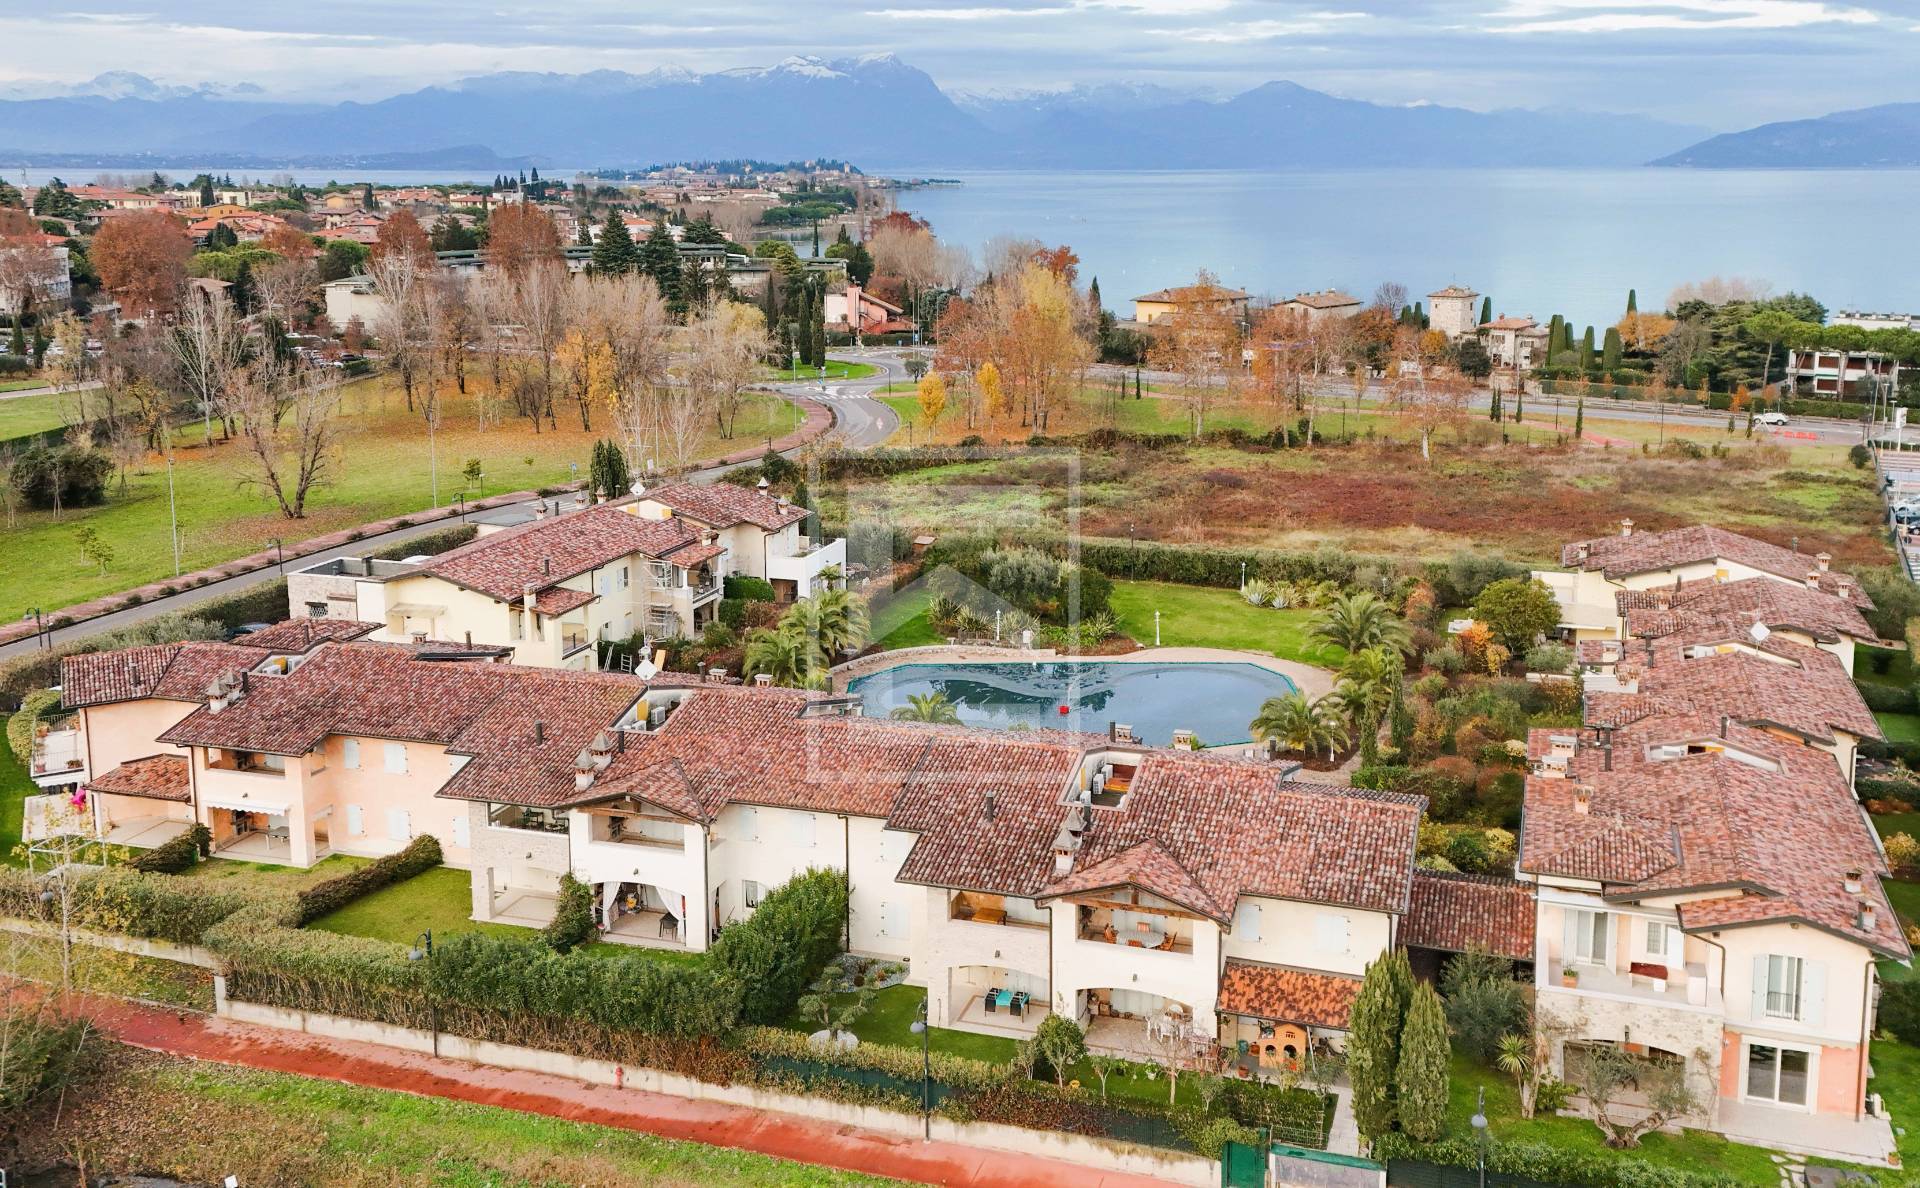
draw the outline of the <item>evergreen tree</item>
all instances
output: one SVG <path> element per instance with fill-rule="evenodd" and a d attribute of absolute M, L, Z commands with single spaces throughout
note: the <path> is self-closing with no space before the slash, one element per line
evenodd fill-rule
<path fill-rule="evenodd" d="M 1517 425 L 1522 422 L 1524 417 L 1524 382 L 1516 385 L 1515 398 L 1515 414 L 1514 421 Z"/>
<path fill-rule="evenodd" d="M 1395 1076 L 1399 1066 L 1402 1032 L 1412 989 L 1412 974 L 1403 950 L 1394 950 L 1375 959 L 1368 967 L 1351 1009 L 1346 1051 L 1355 1122 L 1362 1138 L 1369 1143 L 1390 1131 L 1394 1118 Z"/>
<path fill-rule="evenodd" d="M 1617 327 L 1609 327 L 1605 333 L 1601 363 L 1602 372 L 1610 374 L 1618 370 L 1621 365 L 1623 346 L 1622 338 Z"/>
<path fill-rule="evenodd" d="M 817 367 L 823 367 L 826 361 L 824 284 L 816 286 L 815 298 L 811 310 L 813 320 L 811 329 L 813 365 Z"/>
<path fill-rule="evenodd" d="M 1405 698 L 1405 684 L 1404 677 L 1395 684 L 1393 698 L 1388 711 L 1390 741 L 1399 755 L 1408 755 L 1415 727 L 1415 717 Z"/>
<path fill-rule="evenodd" d="M 1584 394 L 1577 400 L 1574 430 L 1574 437 L 1577 442 L 1583 437 L 1584 427 Z"/>
<path fill-rule="evenodd" d="M 24 329 L 24 315 L 17 314 L 12 320 L 12 330 L 9 347 L 9 354 L 15 358 L 24 358 L 27 353 L 27 344 Z"/>
<path fill-rule="evenodd" d="M 699 217 L 686 223 L 683 235 L 682 242 L 699 245 L 722 245 L 726 243 L 725 235 L 714 225 L 710 214 L 703 212 Z"/>
<path fill-rule="evenodd" d="M 585 247 L 594 247 L 590 221 L 584 217 L 577 220 L 576 246 Z"/>
<path fill-rule="evenodd" d="M 472 229 L 463 225 L 451 214 L 443 214 L 434 223 L 429 233 L 430 245 L 435 252 L 467 251 L 474 250 L 479 246 L 478 236 Z"/>
<path fill-rule="evenodd" d="M 617 445 L 603 438 L 595 443 L 590 463 L 589 490 L 600 499 L 611 500 L 624 496 L 630 488 L 631 477 L 624 454 Z"/>
<path fill-rule="evenodd" d="M 370 211 L 378 209 L 378 204 L 375 197 L 372 182 L 363 183 L 362 196 L 362 204 L 364 209 Z"/>
<path fill-rule="evenodd" d="M 206 242 L 206 251 L 221 251 L 238 246 L 239 241 L 236 233 L 226 223 L 221 222 L 209 231 Z"/>
<path fill-rule="evenodd" d="M 615 210 L 609 210 L 592 255 L 592 268 L 595 273 L 610 275 L 624 275 L 634 270 L 641 262 L 640 254 L 619 212 Z M 582 233 L 586 233 L 587 224 L 582 221 Z"/>
<path fill-rule="evenodd" d="M 231 287 L 228 291 L 228 295 L 236 311 L 244 315 L 252 312 L 255 302 L 255 287 L 249 262 L 243 259 L 237 267 Z"/>
<path fill-rule="evenodd" d="M 1413 325 L 1423 329 L 1428 325 L 1428 319 L 1423 307 L 1423 302 L 1417 301 L 1412 305 Z"/>
<path fill-rule="evenodd" d="M 1580 347 L 1580 366 L 1584 369 L 1590 368 L 1593 364 L 1595 349 L 1595 328 L 1590 324 L 1585 330 Z"/>
<path fill-rule="evenodd" d="M 822 542 L 822 533 L 819 516 L 811 500 L 806 482 L 802 479 L 798 483 L 792 497 L 793 505 L 808 512 L 808 516 L 802 525 L 802 529 L 808 540 L 816 546 Z"/>
<path fill-rule="evenodd" d="M 1493 320 L 1491 300 L 1490 296 L 1484 296 L 1480 310 L 1479 323 L 1483 325 Z"/>
<path fill-rule="evenodd" d="M 1103 309 L 1099 283 L 1097 275 L 1091 278 L 1088 292 L 1090 305 L 1097 312 Z"/>
<path fill-rule="evenodd" d="M 1414 987 L 1405 1021 L 1395 1079 L 1396 1112 L 1401 1130 L 1418 1141 L 1429 1142 L 1439 1139 L 1444 1126 L 1448 1100 L 1450 1051 L 1444 1008 L 1432 985 L 1421 982 Z"/>
<path fill-rule="evenodd" d="M 1629 314 L 1637 313 L 1637 294 L 1634 289 L 1630 289 L 1627 299 L 1626 312 Z"/>
<path fill-rule="evenodd" d="M 200 180 L 199 193 L 200 202 L 203 207 L 210 207 L 216 204 L 216 198 L 213 180 L 210 175 L 203 175 Z"/>
<path fill-rule="evenodd" d="M 1500 421 L 1502 417 L 1501 406 L 1501 393 L 1497 386 L 1493 388 L 1490 400 L 1489 415 L 1490 420 L 1496 422 Z"/>
<path fill-rule="evenodd" d="M 664 221 L 656 221 L 652 231 L 641 246 L 639 256 L 640 269 L 654 280 L 664 299 L 671 303 L 677 302 L 681 295 L 680 259 L 678 249 Z"/>

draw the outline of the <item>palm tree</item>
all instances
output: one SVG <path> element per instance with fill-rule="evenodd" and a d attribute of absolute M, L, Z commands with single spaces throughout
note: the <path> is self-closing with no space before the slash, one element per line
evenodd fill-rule
<path fill-rule="evenodd" d="M 830 657 L 863 647 L 867 643 L 870 621 L 865 600 L 840 587 L 821 592 L 808 601 L 815 604 L 823 651 Z"/>
<path fill-rule="evenodd" d="M 1336 597 L 1315 619 L 1309 629 L 1310 637 L 1342 648 L 1350 653 L 1378 647 L 1400 650 L 1407 645 L 1409 638 L 1407 627 L 1394 613 L 1389 604 L 1370 592 L 1363 591 Z"/>
<path fill-rule="evenodd" d="M 893 719 L 926 723 L 956 725 L 961 721 L 956 708 L 942 692 L 934 692 L 926 694 L 909 694 L 907 704 L 893 709 L 889 715 Z"/>
<path fill-rule="evenodd" d="M 768 674 L 777 685 L 801 688 L 817 688 L 824 685 L 825 672 L 819 662 L 814 637 L 784 620 L 778 628 L 758 628 L 748 634 L 745 647 L 743 669 L 746 675 Z"/>
<path fill-rule="evenodd" d="M 1401 677 L 1403 665 L 1399 654 L 1387 648 L 1375 647 L 1351 653 L 1341 670 L 1338 691 L 1342 701 L 1351 707 L 1355 724 L 1377 720 L 1390 704 Z"/>
<path fill-rule="evenodd" d="M 1309 754 L 1326 747 L 1330 761 L 1336 750 L 1348 741 L 1349 731 L 1332 695 L 1312 700 L 1297 691 L 1286 695 L 1267 699 L 1250 725 L 1251 734 L 1258 740 L 1279 742 L 1286 750 Z"/>

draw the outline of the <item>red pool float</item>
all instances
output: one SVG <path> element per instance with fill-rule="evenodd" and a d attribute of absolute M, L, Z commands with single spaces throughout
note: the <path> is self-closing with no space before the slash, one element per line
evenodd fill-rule
<path fill-rule="evenodd" d="M 1062 704 L 1058 706 L 1058 713 L 1062 716 L 1069 714 L 1069 706 Z"/>

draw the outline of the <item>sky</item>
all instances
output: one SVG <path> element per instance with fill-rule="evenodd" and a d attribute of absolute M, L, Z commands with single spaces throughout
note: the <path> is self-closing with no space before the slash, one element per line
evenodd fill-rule
<path fill-rule="evenodd" d="M 1099 83 L 1143 83 L 1225 95 L 1277 78 L 1376 103 L 1436 102 L 1473 108 L 1562 107 L 1654 114 L 1719 130 L 1885 102 L 1920 100 L 1920 0 L 939 0 L 682 0 L 499 0 L 332 0 L 324 4 L 263 4 L 256 0 L 83 0 L 78 6 L 0 0 L 0 92 L 43 93 L 117 69 L 176 85 L 254 83 L 271 96 L 368 100 L 496 70 L 587 71 L 679 67 L 700 72 L 771 63 L 791 54 L 850 55 L 892 51 L 949 90 L 1020 91 Z"/>

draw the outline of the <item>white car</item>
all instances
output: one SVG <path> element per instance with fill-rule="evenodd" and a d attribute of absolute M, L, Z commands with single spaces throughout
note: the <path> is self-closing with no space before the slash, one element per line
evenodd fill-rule
<path fill-rule="evenodd" d="M 1789 423 L 1789 417 L 1784 413 L 1777 410 L 1758 414 L 1755 419 L 1759 425 L 1783 426 Z"/>

